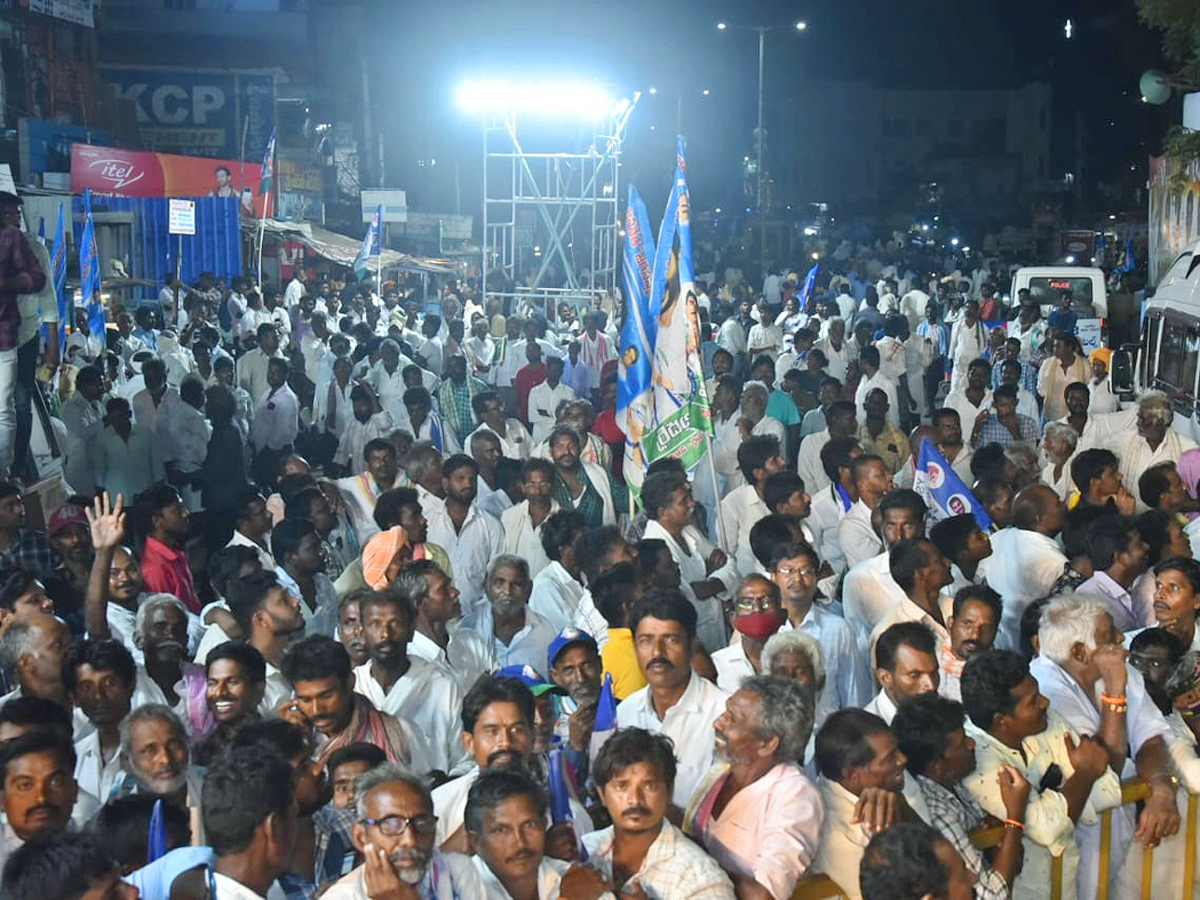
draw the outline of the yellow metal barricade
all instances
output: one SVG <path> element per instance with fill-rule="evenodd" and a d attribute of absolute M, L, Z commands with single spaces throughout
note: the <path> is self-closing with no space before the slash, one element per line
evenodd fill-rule
<path fill-rule="evenodd" d="M 1182 878 L 1182 900 L 1192 900 L 1196 878 L 1196 847 L 1200 798 L 1195 794 L 1188 794 L 1185 819 L 1181 826 L 1185 836 L 1185 847 Z M 790 900 L 828 900 L 847 896 L 834 881 L 824 874 L 814 874 L 801 879 Z M 1097 900 L 1107 900 L 1110 867 L 1111 821 L 1113 810 L 1105 810 L 1101 815 L 1101 841 Z M 1004 835 L 1004 827 L 998 826 L 977 829 L 971 833 L 972 842 L 982 850 L 995 849 Z M 1152 884 L 1154 847 L 1145 847 L 1143 852 L 1140 900 L 1156 900 L 1152 895 Z M 1149 786 L 1138 778 L 1122 784 L 1122 806 L 1145 800 L 1149 795 Z M 1061 855 L 1051 859 L 1051 883 L 1048 887 L 1050 900 L 1063 900 L 1063 864 Z"/>

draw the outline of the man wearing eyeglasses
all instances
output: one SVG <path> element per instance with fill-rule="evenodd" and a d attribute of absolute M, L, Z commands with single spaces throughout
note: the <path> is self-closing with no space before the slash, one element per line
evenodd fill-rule
<path fill-rule="evenodd" d="M 852 626 L 844 619 L 828 611 L 815 602 L 820 561 L 811 546 L 802 542 L 779 545 L 768 557 L 769 576 L 779 588 L 786 619 L 779 631 L 801 630 L 812 636 L 820 644 L 826 669 L 826 679 L 822 698 L 827 709 L 860 707 L 869 702 L 874 692 L 874 684 Z"/>
<path fill-rule="evenodd" d="M 351 830 L 352 839 L 365 861 L 337 882 L 323 895 L 328 900 L 375 900 L 382 897 L 392 900 L 445 900 L 468 895 L 467 886 L 456 882 L 455 876 L 434 844 L 437 821 L 429 792 L 420 782 L 393 765 L 383 764 L 369 771 L 358 779 L 355 786 L 356 821 Z"/>
<path fill-rule="evenodd" d="M 732 693 L 738 690 L 743 679 L 761 672 L 761 654 L 767 639 L 778 631 L 785 621 L 781 600 L 780 588 L 767 577 L 755 574 L 744 579 L 737 589 L 733 603 L 732 624 L 738 635 L 730 645 L 712 654 L 712 661 L 717 673 L 717 684 L 721 689 Z"/>

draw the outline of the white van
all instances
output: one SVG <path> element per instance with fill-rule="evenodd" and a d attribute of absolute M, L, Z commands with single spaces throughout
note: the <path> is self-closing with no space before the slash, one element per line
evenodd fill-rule
<path fill-rule="evenodd" d="M 1187 395 L 1174 398 L 1176 414 L 1174 426 L 1180 433 L 1200 442 L 1200 411 L 1196 405 L 1198 367 L 1197 360 L 1200 349 L 1200 240 L 1192 243 L 1177 257 L 1161 280 L 1153 297 L 1145 302 L 1142 309 L 1139 342 L 1115 348 L 1111 373 L 1114 391 L 1134 395 L 1150 390 L 1163 390 L 1171 394 L 1183 392 Z"/>
<path fill-rule="evenodd" d="M 1105 276 L 1101 269 L 1071 266 L 1022 267 L 1014 273 L 1010 292 L 1011 304 L 1016 304 L 1019 289 L 1029 289 L 1032 299 L 1040 305 L 1044 316 L 1058 306 L 1063 292 L 1070 291 L 1074 301 L 1074 310 L 1080 318 L 1107 318 L 1107 300 Z"/>

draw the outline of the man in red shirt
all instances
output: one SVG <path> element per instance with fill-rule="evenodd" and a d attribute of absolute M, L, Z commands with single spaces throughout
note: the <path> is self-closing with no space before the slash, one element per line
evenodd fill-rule
<path fill-rule="evenodd" d="M 528 363 L 519 370 L 513 380 L 513 386 L 516 394 L 519 420 L 528 428 L 532 428 L 528 414 L 528 401 L 530 389 L 545 381 L 547 370 L 542 358 L 542 348 L 535 340 L 526 343 L 526 356 Z"/>
<path fill-rule="evenodd" d="M 133 512 L 139 532 L 146 535 L 141 561 L 142 574 L 146 591 L 170 593 L 180 599 L 191 612 L 198 614 L 202 607 L 188 564 L 185 548 L 189 530 L 190 519 L 188 510 L 179 493 L 170 485 L 160 484 L 145 490 L 134 499 Z"/>

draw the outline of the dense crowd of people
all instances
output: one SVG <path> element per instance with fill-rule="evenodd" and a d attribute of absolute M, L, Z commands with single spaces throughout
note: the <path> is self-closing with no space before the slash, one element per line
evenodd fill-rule
<path fill-rule="evenodd" d="M 768 275 L 761 288 L 715 274 L 699 286 L 704 363 L 716 434 L 697 474 L 666 458 L 651 463 L 635 503 L 623 480 L 624 439 L 616 413 L 619 296 L 581 307 L 492 309 L 464 280 L 422 304 L 405 282 L 351 284 L 298 269 L 280 292 L 247 277 L 167 284 L 157 301 L 115 311 L 115 328 L 94 336 L 81 318 L 64 345 L 39 351 L 63 385 L 52 405 L 61 424 L 66 500 L 40 517 L 24 491 L 28 446 L 9 450 L 13 480 L 0 483 L 0 658 L 8 693 L 0 698 L 0 895 L 6 898 L 370 898 L 790 898 L 803 877 L 824 874 L 849 898 L 1044 898 L 1058 869 L 1064 898 L 1137 895 L 1144 847 L 1154 847 L 1153 896 L 1177 896 L 1190 852 L 1180 813 L 1200 786 L 1199 449 L 1173 426 L 1172 398 L 1154 392 L 1126 401 L 1109 384 L 1105 349 L 1082 355 L 1074 324 L 1089 313 L 1067 296 L 1048 318 L 1028 295 L 1003 304 L 990 274 L 870 272 L 851 257 L 802 296 L 800 273 Z M 914 487 L 918 454 L 926 443 L 963 479 L 991 519 L 937 514 Z M 1121 805 L 1123 779 L 1144 782 L 1139 806 Z M 1002 833 L 984 853 L 970 837 L 983 824 Z"/>

